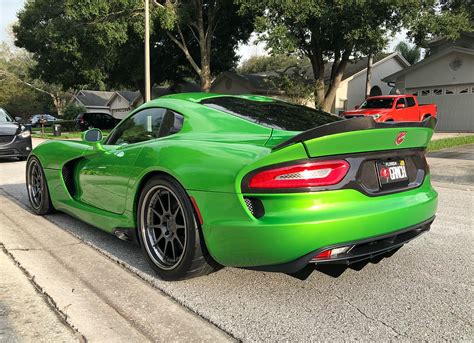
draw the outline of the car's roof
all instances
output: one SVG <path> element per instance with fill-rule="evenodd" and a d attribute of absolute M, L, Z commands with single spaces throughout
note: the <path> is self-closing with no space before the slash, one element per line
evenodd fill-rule
<path fill-rule="evenodd" d="M 179 93 L 167 95 L 154 100 L 153 101 L 160 99 L 172 99 L 183 100 L 195 103 L 198 103 L 203 100 L 206 99 L 218 97 L 228 97 L 247 98 L 251 97 L 254 101 L 260 99 L 265 100 L 267 99 L 276 100 L 271 98 L 263 96 L 248 94 L 237 95 L 223 94 L 214 93 L 198 92 L 191 93 Z"/>
<path fill-rule="evenodd" d="M 393 98 L 402 97 L 406 97 L 413 96 L 410 94 L 401 94 L 397 95 L 384 95 L 376 96 L 372 96 L 368 97 L 371 99 L 386 98 Z"/>

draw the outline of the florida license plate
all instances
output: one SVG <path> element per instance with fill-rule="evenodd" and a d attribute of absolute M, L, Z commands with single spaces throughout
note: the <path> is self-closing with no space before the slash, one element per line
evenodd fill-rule
<path fill-rule="evenodd" d="M 408 184 L 408 177 L 406 169 L 406 165 L 405 160 L 401 159 L 385 161 L 379 161 L 375 164 L 377 165 L 378 176 L 381 187 L 393 185 L 404 184 Z"/>

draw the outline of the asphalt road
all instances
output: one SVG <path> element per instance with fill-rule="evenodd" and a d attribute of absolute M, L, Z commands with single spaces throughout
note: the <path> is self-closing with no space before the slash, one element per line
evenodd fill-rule
<path fill-rule="evenodd" d="M 260 272 L 230 268 L 225 268 L 208 276 L 186 281 L 169 283 L 158 280 L 144 261 L 138 248 L 63 214 L 49 215 L 47 219 L 120 263 L 132 273 L 136 274 L 194 312 L 235 337 L 244 341 L 311 340 L 435 340 L 473 340 L 473 302 L 474 267 L 472 254 L 474 219 L 474 189 L 471 181 L 474 169 L 466 168 L 455 179 L 456 183 L 435 183 L 440 196 L 439 210 L 431 231 L 404 247 L 393 256 L 376 264 L 369 264 L 360 270 L 347 269 L 337 278 L 313 269 L 299 278 L 283 274 Z M 28 211 L 24 180 L 25 162 L 2 161 L 0 165 L 0 188 Z M 456 168 L 449 159 L 437 156 L 432 173 L 435 180 L 449 168 Z M 460 159 L 458 154 L 455 163 L 469 163 L 469 159 Z M 448 181 L 441 177 L 439 181 Z"/>

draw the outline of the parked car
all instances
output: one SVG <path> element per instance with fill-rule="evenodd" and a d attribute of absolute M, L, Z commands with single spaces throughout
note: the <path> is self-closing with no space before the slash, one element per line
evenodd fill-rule
<path fill-rule="evenodd" d="M 2 108 L 0 108 L 0 158 L 7 157 L 16 157 L 21 160 L 26 160 L 32 149 L 31 132 L 23 125 L 19 123 L 21 118 L 13 118 Z"/>
<path fill-rule="evenodd" d="M 121 121 L 106 113 L 93 113 L 87 112 L 80 114 L 76 117 L 76 126 L 80 131 L 84 131 L 93 128 L 97 128 L 103 130 L 109 130 L 113 128 Z"/>
<path fill-rule="evenodd" d="M 347 264 L 391 255 L 402 246 L 429 229 L 436 212 L 437 194 L 431 185 L 424 151 L 436 123 L 434 118 L 418 123 L 375 123 L 370 117 L 347 120 L 322 111 L 261 96 L 232 96 L 203 93 L 183 93 L 164 97 L 148 102 L 132 112 L 104 140 L 99 129 L 85 131 L 82 141 L 48 141 L 35 148 L 27 164 L 27 186 L 30 204 L 36 214 L 43 215 L 55 210 L 63 211 L 125 240 L 138 239 L 145 258 L 161 278 L 168 280 L 184 279 L 209 273 L 220 265 L 292 273 L 312 264 Z"/>
<path fill-rule="evenodd" d="M 405 95 L 395 95 L 375 96 L 367 98 L 360 106 L 356 106 L 355 110 L 344 111 L 343 116 L 348 119 L 357 117 L 370 116 L 374 118 L 376 122 L 397 121 L 422 121 L 430 117 L 436 117 L 437 113 L 437 108 L 435 104 L 419 104 L 417 98 L 412 95 L 407 94 Z"/>
<path fill-rule="evenodd" d="M 30 118 L 30 122 L 31 126 L 37 128 L 42 126 L 40 125 L 47 126 L 52 126 L 57 120 L 58 122 L 58 118 L 48 114 L 36 114 L 38 115 L 34 115 Z"/>

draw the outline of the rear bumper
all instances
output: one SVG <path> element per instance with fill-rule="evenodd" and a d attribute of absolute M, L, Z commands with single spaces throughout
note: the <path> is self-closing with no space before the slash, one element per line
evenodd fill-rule
<path fill-rule="evenodd" d="M 31 153 L 32 147 L 32 142 L 31 137 L 26 138 L 22 138 L 16 135 L 12 142 L 5 144 L 0 144 L 0 158 L 15 157 L 27 157 Z"/>
<path fill-rule="evenodd" d="M 276 272 L 295 273 L 309 264 L 322 265 L 349 265 L 371 259 L 381 255 L 386 255 L 393 251 L 395 251 L 412 240 L 429 231 L 434 218 L 434 216 L 428 220 L 417 225 L 397 231 L 393 233 L 362 240 L 349 242 L 330 246 L 318 249 L 302 257 L 290 262 L 278 265 L 262 266 L 251 268 L 257 270 Z M 327 250 L 341 248 L 350 247 L 348 251 L 342 254 L 338 254 L 334 257 L 318 259 L 314 257 Z"/>
<path fill-rule="evenodd" d="M 307 264 L 315 256 L 318 251 L 355 242 L 372 241 L 387 235 L 397 235 L 398 232 L 426 224 L 434 217 L 437 207 L 437 192 L 431 187 L 428 174 L 422 185 L 415 189 L 398 193 L 371 197 L 351 189 L 295 194 L 268 194 L 254 195 L 261 200 L 265 208 L 265 215 L 257 219 L 248 211 L 241 195 L 233 194 L 189 191 L 198 204 L 204 223 L 203 228 L 205 240 L 209 251 L 215 260 L 224 265 L 229 266 L 271 270 L 273 265 L 275 270 L 282 270 L 280 266 L 300 260 Z"/>

